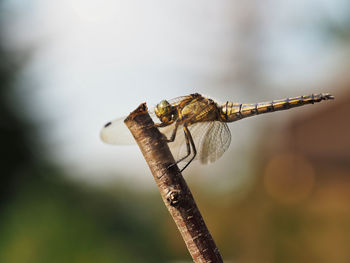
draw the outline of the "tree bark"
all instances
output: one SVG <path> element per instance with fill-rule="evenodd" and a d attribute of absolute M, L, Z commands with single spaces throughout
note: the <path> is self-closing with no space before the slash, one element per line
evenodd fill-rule
<path fill-rule="evenodd" d="M 177 166 L 166 141 L 154 124 L 148 113 L 146 103 L 141 105 L 125 119 L 125 123 L 134 137 L 152 173 L 160 192 L 162 198 L 168 210 L 176 224 L 195 263 L 218 263 L 223 262 L 222 258 L 211 235 L 208 230 L 197 206 L 189 189 Z"/>

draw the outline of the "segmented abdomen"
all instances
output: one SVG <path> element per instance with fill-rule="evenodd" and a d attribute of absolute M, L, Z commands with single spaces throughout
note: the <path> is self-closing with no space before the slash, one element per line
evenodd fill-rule
<path fill-rule="evenodd" d="M 221 120 L 228 122 L 232 122 L 244 118 L 252 116 L 259 114 L 277 111 L 284 110 L 308 104 L 312 104 L 323 100 L 334 99 L 332 95 L 328 93 L 322 93 L 320 94 L 314 94 L 296 97 L 288 98 L 253 104 L 244 104 L 231 102 L 227 102 L 221 106 Z"/>

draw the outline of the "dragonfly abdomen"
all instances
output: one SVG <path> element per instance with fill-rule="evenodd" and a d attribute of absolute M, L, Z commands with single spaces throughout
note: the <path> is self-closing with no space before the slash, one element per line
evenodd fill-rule
<path fill-rule="evenodd" d="M 323 100 L 334 99 L 332 95 L 328 93 L 323 93 L 319 94 L 314 94 L 296 97 L 288 98 L 253 104 L 244 104 L 231 102 L 227 102 L 220 107 L 221 113 L 221 119 L 226 122 L 232 122 L 244 118 L 264 113 L 290 109 L 291 108 L 297 107 L 308 104 L 314 104 L 315 102 L 319 102 Z"/>

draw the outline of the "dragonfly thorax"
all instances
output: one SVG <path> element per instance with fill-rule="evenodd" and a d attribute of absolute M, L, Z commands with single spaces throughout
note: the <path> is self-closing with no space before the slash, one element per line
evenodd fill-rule
<path fill-rule="evenodd" d="M 175 117 L 174 112 L 176 112 L 175 108 L 166 100 L 162 100 L 159 104 L 158 103 L 154 109 L 156 115 L 159 119 L 161 122 L 166 123 L 173 121 L 174 117 Z"/>

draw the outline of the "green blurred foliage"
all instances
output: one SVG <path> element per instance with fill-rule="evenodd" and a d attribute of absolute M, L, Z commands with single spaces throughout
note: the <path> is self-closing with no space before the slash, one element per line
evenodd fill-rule
<path fill-rule="evenodd" d="M 47 175 L 57 177 L 53 180 L 41 179 L 42 175 L 38 174 L 38 178 L 20 188 L 15 198 L 4 208 L 0 223 L 0 262 L 148 262 L 164 262 L 171 253 L 163 246 L 162 237 L 157 222 L 156 213 L 150 214 L 141 196 L 134 200 L 128 199 L 134 194 L 121 191 L 122 195 L 118 198 L 112 197 L 104 193 L 79 188 L 72 184 L 58 179 L 59 173 L 46 170 Z"/>

